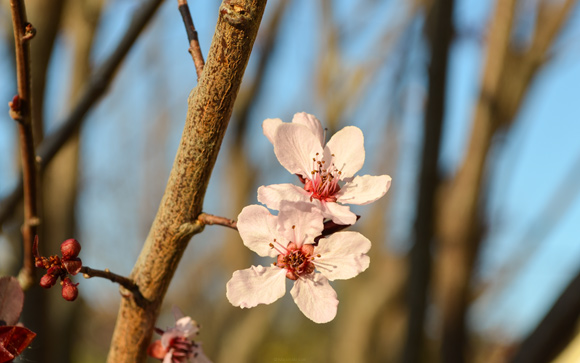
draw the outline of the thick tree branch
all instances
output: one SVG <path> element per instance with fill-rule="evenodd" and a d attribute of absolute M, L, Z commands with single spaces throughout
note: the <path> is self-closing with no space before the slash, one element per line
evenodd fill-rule
<path fill-rule="evenodd" d="M 203 230 L 203 225 L 196 219 L 200 215 L 207 186 L 233 107 L 266 4 L 266 0 L 223 0 L 215 32 L 204 71 L 197 86 L 190 94 L 188 105 L 188 114 L 181 141 L 162 201 L 142 251 L 131 275 L 148 304 L 139 304 L 130 298 L 122 300 L 108 358 L 109 363 L 142 362 L 146 357 L 146 351 L 162 301 L 184 251 L 191 237 Z"/>
<path fill-rule="evenodd" d="M 58 128 L 50 135 L 46 137 L 38 149 L 38 154 L 40 161 L 40 172 L 49 164 L 60 149 L 79 127 L 87 113 L 106 92 L 118 68 L 139 35 L 163 0 L 151 0 L 141 6 L 134 16 L 125 34 L 114 51 L 89 80 L 86 85 L 78 102 L 64 121 L 60 122 Z M 0 204 L 0 224 L 8 218 L 21 198 L 23 178 L 21 179 L 15 188 Z"/>
<path fill-rule="evenodd" d="M 19 275 L 19 280 L 23 289 L 30 287 L 34 282 L 35 271 L 34 266 L 34 257 L 32 253 L 33 240 L 37 233 L 39 221 L 38 214 L 38 190 L 37 171 L 33 136 L 31 112 L 30 69 L 30 48 L 29 41 L 35 35 L 35 30 L 32 25 L 27 23 L 25 6 L 23 0 L 10 0 L 11 9 L 14 32 L 17 80 L 18 93 L 10 104 L 10 114 L 19 124 L 20 145 L 22 164 L 23 196 L 24 200 L 24 219 L 22 227 L 23 245 L 23 266 Z"/>
<path fill-rule="evenodd" d="M 190 46 L 188 50 L 192 57 L 196 70 L 198 81 L 201 76 L 205 62 L 201 50 L 198 38 L 198 35 L 194 25 L 193 20 L 191 16 L 187 0 L 178 0 L 178 9 L 182 17 L 184 23 Z"/>

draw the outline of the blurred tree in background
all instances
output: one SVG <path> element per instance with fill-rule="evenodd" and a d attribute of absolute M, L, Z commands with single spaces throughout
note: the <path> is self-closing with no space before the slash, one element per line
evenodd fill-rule
<path fill-rule="evenodd" d="M 370 268 L 357 278 L 334 285 L 341 300 L 336 319 L 320 326 L 304 317 L 288 296 L 271 305 L 244 310 L 229 305 L 224 286 L 234 271 L 260 262 L 243 244 L 235 231 L 212 225 L 193 238 L 176 271 L 155 325 L 163 329 L 172 324 L 171 307 L 176 305 L 202 325 L 200 340 L 208 357 L 215 362 L 569 362 L 580 360 L 577 325 L 580 312 L 580 197 L 580 153 L 577 90 L 580 74 L 577 58 L 580 25 L 577 1 L 369 0 L 269 0 L 205 198 L 202 211 L 235 219 L 245 205 L 256 203 L 257 186 L 293 180 L 279 165 L 260 125 L 266 117 L 290 121 L 295 112 L 305 111 L 316 115 L 331 134 L 348 124 L 360 127 L 365 135 L 366 161 L 362 173 L 391 175 L 394 183 L 388 195 L 374 204 L 354 209 L 362 217 L 354 228 L 372 241 Z M 197 86 L 196 70 L 188 52 L 187 39 L 176 1 L 96 0 L 27 0 L 28 19 L 38 32 L 30 44 L 33 133 L 38 152 L 50 155 L 50 162 L 41 161 L 41 254 L 54 254 L 63 240 L 73 237 L 82 242 L 84 264 L 129 276 L 156 217 L 182 133 L 190 90 Z M 81 298 L 70 304 L 57 292 L 33 287 L 27 291 L 22 322 L 38 335 L 21 361 L 46 362 L 103 362 L 107 357 L 121 299 L 117 286 L 101 279 L 78 279 Z M 0 118 L 0 275 L 17 275 L 22 263 L 20 227 L 22 223 L 19 146 L 16 123 L 4 112 Z M 12 30 L 8 1 L 0 9 L 0 98 L 9 101 L 16 92 Z M 208 56 L 221 1 L 189 1 L 203 54 Z M 72 128 L 52 156 L 49 143 L 69 118 L 78 117 L 78 127 Z M 113 64 L 122 40 L 141 19 L 145 28 L 135 32 L 136 41 Z"/>

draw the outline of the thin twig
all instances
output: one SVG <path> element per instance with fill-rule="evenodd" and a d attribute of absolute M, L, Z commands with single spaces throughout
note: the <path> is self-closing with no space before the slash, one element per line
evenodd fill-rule
<path fill-rule="evenodd" d="M 60 149 L 75 132 L 93 105 L 104 95 L 118 68 L 139 35 L 155 12 L 162 0 L 150 0 L 137 11 L 124 36 L 115 50 L 88 81 L 78 102 L 66 119 L 60 122 L 57 130 L 44 139 L 38 150 L 40 162 L 40 171 L 42 172 Z M 22 188 L 23 179 L 20 179 L 13 191 L 4 199 L 0 203 L 0 224 L 8 218 L 19 201 Z"/>
<path fill-rule="evenodd" d="M 203 213 L 198 216 L 198 221 L 205 225 L 220 225 L 231 228 L 237 230 L 237 223 L 235 220 L 204 213 Z"/>
<path fill-rule="evenodd" d="M 33 238 L 37 233 L 37 227 L 39 223 L 37 195 L 38 190 L 36 172 L 37 174 L 32 127 L 31 109 L 30 74 L 30 51 L 29 40 L 34 37 L 35 31 L 31 24 L 27 23 L 25 6 L 23 0 L 10 0 L 14 32 L 17 80 L 18 93 L 9 104 L 10 108 L 10 115 L 19 123 L 20 146 L 21 152 L 24 207 L 24 221 L 22 226 L 23 246 L 23 266 L 19 274 L 19 281 L 24 290 L 33 284 L 35 275 L 34 262 L 32 251 Z"/>
<path fill-rule="evenodd" d="M 82 273 L 84 278 L 88 279 L 94 277 L 99 277 L 107 279 L 112 282 L 117 283 L 124 287 L 128 290 L 134 293 L 139 291 L 139 289 L 135 282 L 131 279 L 120 275 L 115 274 L 108 269 L 103 270 L 93 269 L 86 266 L 83 266 L 80 271 Z"/>
<path fill-rule="evenodd" d="M 198 81 L 201 76 L 205 62 L 204 61 L 203 55 L 199 44 L 198 35 L 193 22 L 188 5 L 187 0 L 178 0 L 178 9 L 182 17 L 184 23 L 190 46 L 188 50 L 192 57 L 196 70 Z"/>

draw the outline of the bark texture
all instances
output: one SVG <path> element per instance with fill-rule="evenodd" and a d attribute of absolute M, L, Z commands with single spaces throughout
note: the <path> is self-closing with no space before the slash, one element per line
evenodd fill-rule
<path fill-rule="evenodd" d="M 266 0 L 224 0 L 220 8 L 220 13 L 206 64 L 198 85 L 189 96 L 187 117 L 181 141 L 161 204 L 140 256 L 131 274 L 138 285 L 142 296 L 136 297 L 126 294 L 121 304 L 109 354 L 108 362 L 138 362 L 146 360 L 146 352 L 161 303 L 181 257 L 191 237 L 202 230 L 202 225 L 196 221 L 202 209 L 205 192 L 225 132 L 266 4 Z"/>

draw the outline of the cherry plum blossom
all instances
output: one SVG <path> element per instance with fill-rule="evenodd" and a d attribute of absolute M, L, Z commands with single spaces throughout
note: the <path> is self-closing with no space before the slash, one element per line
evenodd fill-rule
<path fill-rule="evenodd" d="M 338 302 L 337 295 L 328 281 L 352 278 L 368 268 L 370 260 L 366 254 L 371 246 L 370 241 L 358 232 L 338 232 L 315 242 L 315 238 L 321 235 L 323 228 L 323 213 L 308 202 L 280 202 L 281 208 L 277 216 L 272 215 L 264 206 L 251 205 L 244 208 L 238 218 L 237 226 L 244 244 L 263 258 L 267 256 L 277 259 L 271 266 L 252 266 L 247 269 L 236 271 L 227 284 L 227 297 L 232 305 L 247 308 L 255 307 L 259 304 L 270 304 L 284 295 L 286 288 L 286 278 L 294 282 L 290 293 L 298 307 L 306 317 L 317 323 L 327 323 L 336 317 Z"/>
<path fill-rule="evenodd" d="M 364 205 L 375 201 L 385 195 L 391 185 L 391 177 L 387 175 L 373 176 L 369 175 L 354 176 L 362 168 L 365 159 L 364 136 L 359 128 L 352 126 L 345 127 L 332 136 L 326 145 L 324 131 L 320 122 L 315 116 L 303 112 L 295 114 L 291 123 L 285 123 L 278 119 L 268 119 L 263 122 L 263 133 L 272 142 L 276 156 L 283 167 L 300 178 L 304 186 L 298 186 L 291 184 L 279 184 L 259 187 L 258 192 L 258 200 L 272 209 L 279 210 L 281 201 L 301 201 L 313 203 L 322 213 L 325 218 L 331 218 L 336 224 L 350 225 L 356 223 L 356 216 L 346 204 Z"/>

